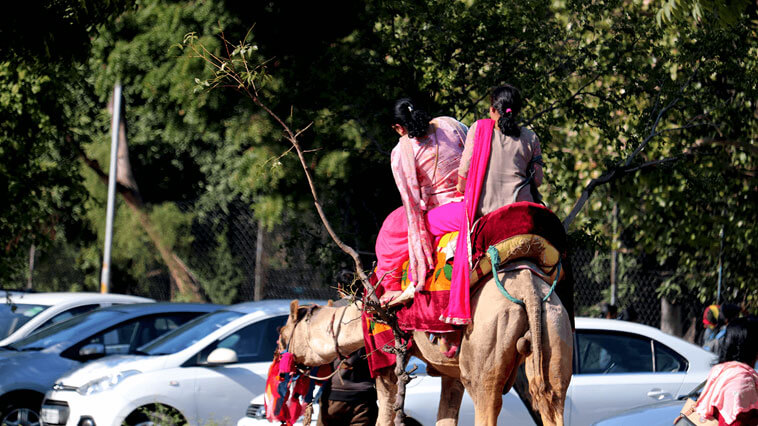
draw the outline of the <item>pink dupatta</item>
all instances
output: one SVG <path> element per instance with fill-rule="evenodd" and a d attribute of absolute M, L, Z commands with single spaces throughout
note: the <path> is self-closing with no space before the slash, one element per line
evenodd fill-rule
<path fill-rule="evenodd" d="M 400 140 L 397 153 L 398 157 L 397 166 L 393 166 L 393 175 L 400 193 L 407 219 L 408 235 L 409 277 L 418 286 L 423 286 L 427 271 L 433 266 L 433 255 L 432 242 L 424 219 L 425 203 L 422 197 L 416 173 L 415 159 L 412 146 L 412 142 L 407 136 L 403 136 Z M 397 152 L 393 150 L 393 157 Z"/>
<path fill-rule="evenodd" d="M 477 122 L 473 153 L 464 194 L 465 214 L 465 220 L 461 221 L 455 252 L 449 302 L 446 310 L 440 318 L 448 323 L 462 325 L 471 323 L 470 294 L 471 246 L 470 235 L 481 193 L 490 155 L 492 134 L 496 121 L 489 119 L 482 119 Z"/>
<path fill-rule="evenodd" d="M 705 386 L 696 404 L 696 411 L 705 418 L 714 417 L 714 406 L 728 424 L 733 423 L 739 414 L 758 408 L 758 374 L 751 366 L 736 361 L 732 361 L 716 365 L 712 368 Z"/>

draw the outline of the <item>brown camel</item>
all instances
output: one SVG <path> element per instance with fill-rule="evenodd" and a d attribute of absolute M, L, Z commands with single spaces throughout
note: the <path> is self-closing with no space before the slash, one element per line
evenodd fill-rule
<path fill-rule="evenodd" d="M 539 412 L 544 425 L 562 425 L 564 402 L 572 371 L 573 341 L 569 316 L 557 296 L 553 293 L 546 302 L 542 302 L 550 287 L 544 281 L 527 270 L 506 272 L 502 280 L 509 294 L 525 302 L 525 307 L 507 300 L 498 290 L 493 279 L 471 294 L 472 322 L 465 328 L 459 354 L 456 358 L 447 358 L 430 342 L 423 332 L 414 332 L 413 354 L 426 362 L 430 372 L 438 372 L 442 377 L 442 393 L 438 410 L 438 425 L 456 425 L 464 387 L 471 395 L 475 406 L 475 425 L 495 426 L 502 404 L 502 394 L 513 386 L 519 365 L 526 360 L 525 368 L 533 407 Z M 298 364 L 313 366 L 325 364 L 337 358 L 337 345 L 341 354 L 348 354 L 364 345 L 360 319 L 361 309 L 356 304 L 343 307 L 319 307 L 307 312 L 293 300 L 289 319 L 281 331 L 281 344 L 288 345 Z M 394 418 L 393 404 L 396 391 L 396 377 L 392 368 L 376 379 L 379 404 L 378 425 L 391 425 Z M 333 336 L 338 333 L 337 344 Z"/>

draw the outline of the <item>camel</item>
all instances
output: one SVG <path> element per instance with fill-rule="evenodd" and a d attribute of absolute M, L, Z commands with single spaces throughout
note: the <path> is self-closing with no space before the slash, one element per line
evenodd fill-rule
<path fill-rule="evenodd" d="M 513 386 L 519 366 L 524 360 L 532 405 L 542 419 L 544 425 L 563 425 L 563 407 L 572 372 L 573 342 L 570 319 L 560 300 L 554 293 L 543 303 L 542 298 L 548 293 L 549 287 L 542 279 L 527 270 L 506 271 L 502 280 L 507 292 L 525 302 L 525 307 L 509 301 L 499 292 L 493 278 L 480 287 L 471 294 L 472 322 L 464 330 L 458 357 L 448 358 L 421 332 L 414 332 L 412 354 L 426 362 L 429 371 L 438 373 L 443 381 L 437 419 L 437 426 L 456 425 L 464 388 L 472 397 L 475 408 L 475 425 L 480 426 L 495 426 L 502 404 L 502 394 Z M 296 363 L 307 366 L 315 366 L 330 363 L 338 357 L 338 352 L 348 354 L 364 346 L 361 324 L 361 308 L 355 304 L 340 307 L 322 306 L 308 311 L 295 300 L 291 305 L 290 317 L 280 333 L 280 344 L 293 354 Z M 391 425 L 395 414 L 392 408 L 396 392 L 396 377 L 393 370 L 390 368 L 376 379 L 379 410 L 377 425 Z"/>

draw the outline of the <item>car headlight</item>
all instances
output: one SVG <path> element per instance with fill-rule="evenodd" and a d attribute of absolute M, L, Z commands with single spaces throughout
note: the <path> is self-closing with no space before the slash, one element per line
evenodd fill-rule
<path fill-rule="evenodd" d="M 264 404 L 250 404 L 246 412 L 246 417 L 258 419 L 266 419 L 266 412 Z"/>
<path fill-rule="evenodd" d="M 116 386 L 128 377 L 142 373 L 137 370 L 126 370 L 93 380 L 78 388 L 77 392 L 83 395 L 89 395 L 110 389 Z"/>

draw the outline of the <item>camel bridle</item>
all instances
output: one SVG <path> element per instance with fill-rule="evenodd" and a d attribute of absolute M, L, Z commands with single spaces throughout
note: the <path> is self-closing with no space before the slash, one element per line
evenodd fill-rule
<path fill-rule="evenodd" d="M 324 377 L 317 377 L 307 374 L 310 367 L 301 364 L 295 363 L 294 366 L 297 371 L 315 380 L 327 380 L 335 375 L 346 361 L 348 357 L 344 356 L 339 349 L 338 341 L 338 337 L 341 330 L 341 325 L 348 307 L 346 305 L 342 310 L 336 330 L 334 328 L 334 321 L 336 317 L 336 312 L 334 313 L 327 333 L 333 336 L 335 348 L 337 354 L 340 360 L 339 364 L 332 373 Z M 311 326 L 310 321 L 313 311 L 317 309 L 318 305 L 310 305 L 303 307 L 307 311 L 302 317 L 298 316 L 295 320 L 286 345 L 284 351 L 288 352 L 298 325 L 302 322 L 306 322 L 306 334 L 310 335 Z M 310 339 L 306 339 L 306 343 L 311 351 L 315 352 L 310 342 Z"/>

